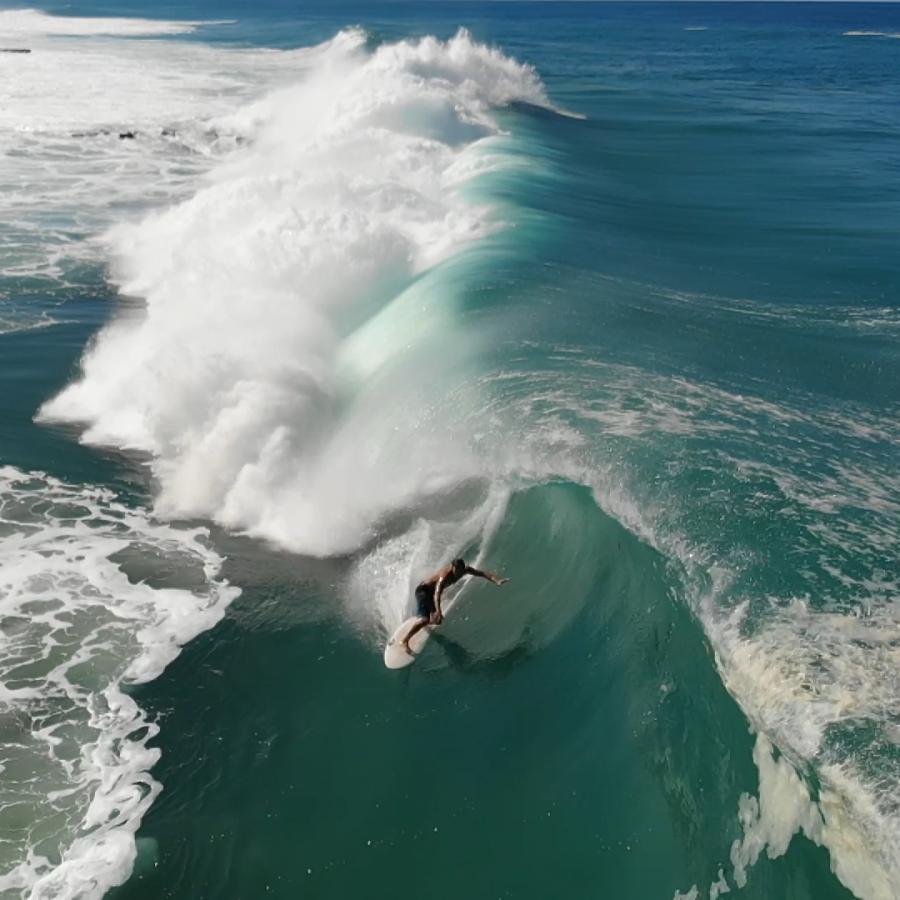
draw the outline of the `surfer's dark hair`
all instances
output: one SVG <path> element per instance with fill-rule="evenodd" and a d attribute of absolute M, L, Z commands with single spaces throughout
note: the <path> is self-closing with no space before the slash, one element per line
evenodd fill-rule
<path fill-rule="evenodd" d="M 452 560 L 452 566 L 454 569 L 465 568 L 466 564 L 464 559 L 460 557 L 461 558 L 456 558 Z"/>

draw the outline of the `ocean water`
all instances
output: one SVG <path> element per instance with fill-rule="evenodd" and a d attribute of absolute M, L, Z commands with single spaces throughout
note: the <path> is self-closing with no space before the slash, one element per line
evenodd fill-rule
<path fill-rule="evenodd" d="M 211 3 L 111 2 L 0 7 L 0 48 L 0 73 L 0 897 L 19 898 L 471 897 L 476 898 L 900 898 L 900 254 L 900 106 L 900 8 L 888 4 L 566 3 Z M 511 577 L 509 585 L 464 584 L 453 612 L 410 670 L 384 669 L 384 639 L 410 613 L 416 581 L 457 554 Z"/>

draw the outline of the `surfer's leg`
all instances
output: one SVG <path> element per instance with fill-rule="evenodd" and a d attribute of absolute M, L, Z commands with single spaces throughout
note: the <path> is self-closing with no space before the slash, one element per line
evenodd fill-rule
<path fill-rule="evenodd" d="M 425 585 L 421 584 L 416 588 L 415 595 L 417 606 L 417 614 L 420 618 L 411 628 L 402 642 L 401 645 L 406 652 L 412 655 L 412 653 L 409 642 L 413 636 L 430 623 L 431 617 L 435 610 L 435 606 L 433 594 L 433 590 Z"/>
<path fill-rule="evenodd" d="M 429 618 L 420 618 L 411 628 L 401 643 L 401 645 L 406 652 L 412 655 L 412 651 L 409 645 L 410 639 L 430 622 Z"/>

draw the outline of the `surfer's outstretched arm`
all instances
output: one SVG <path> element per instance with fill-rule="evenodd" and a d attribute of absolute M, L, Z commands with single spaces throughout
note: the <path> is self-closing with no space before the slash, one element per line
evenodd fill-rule
<path fill-rule="evenodd" d="M 501 585 L 507 583 L 509 579 L 488 571 L 482 571 L 468 565 L 464 573 L 476 577 L 480 577 L 490 581 L 496 585 Z"/>

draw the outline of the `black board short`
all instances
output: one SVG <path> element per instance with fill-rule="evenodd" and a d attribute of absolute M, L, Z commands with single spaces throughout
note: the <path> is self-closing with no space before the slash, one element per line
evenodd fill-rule
<path fill-rule="evenodd" d="M 415 590 L 415 596 L 417 604 L 417 616 L 429 619 L 436 609 L 434 598 L 434 587 L 424 584 L 419 584 Z"/>

